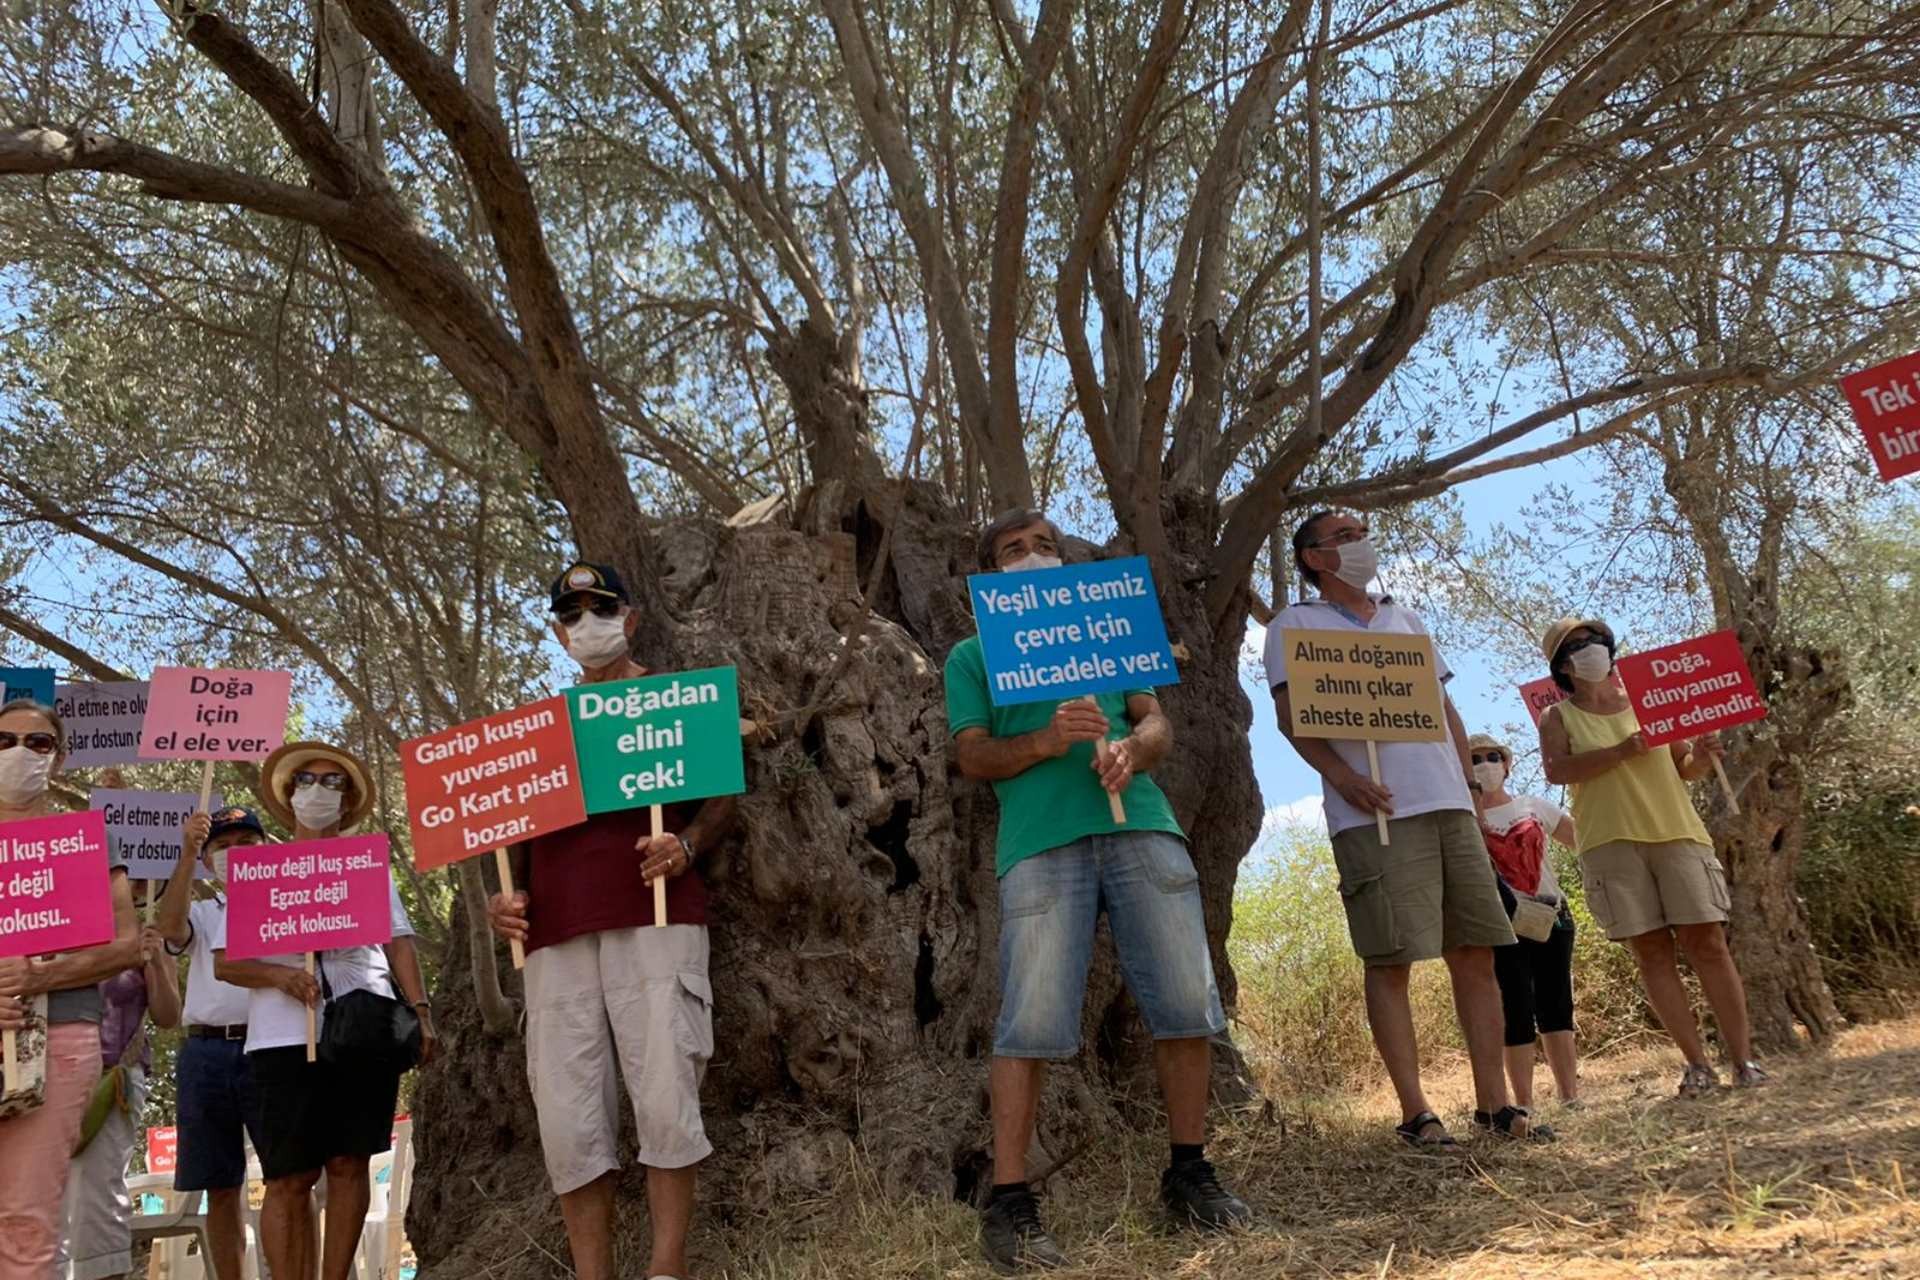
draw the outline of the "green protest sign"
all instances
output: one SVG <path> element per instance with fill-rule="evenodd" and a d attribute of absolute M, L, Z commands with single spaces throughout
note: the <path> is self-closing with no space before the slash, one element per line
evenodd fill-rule
<path fill-rule="evenodd" d="M 738 707 L 737 672 L 731 666 L 574 687 L 565 691 L 587 814 L 741 793 L 745 787 Z"/>

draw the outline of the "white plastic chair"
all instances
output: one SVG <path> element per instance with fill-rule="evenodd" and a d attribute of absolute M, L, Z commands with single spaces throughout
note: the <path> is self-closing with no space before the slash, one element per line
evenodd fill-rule
<path fill-rule="evenodd" d="M 142 1206 L 144 1196 L 157 1195 L 167 1207 L 160 1213 L 136 1212 L 130 1221 L 134 1244 L 147 1243 L 158 1266 L 149 1265 L 150 1280 L 202 1280 L 207 1272 L 205 1261 L 211 1254 L 205 1215 L 200 1212 L 202 1192 L 175 1192 L 170 1174 L 144 1174 L 128 1178 L 128 1193 L 135 1206 Z M 197 1240 L 197 1254 L 188 1247 Z"/>
<path fill-rule="evenodd" d="M 411 1173 L 410 1119 L 395 1124 L 395 1143 L 390 1151 L 374 1158 L 370 1164 L 372 1183 L 369 1210 L 356 1255 L 356 1274 L 359 1280 L 398 1280 L 404 1249 L 405 1212 L 410 1191 Z"/>

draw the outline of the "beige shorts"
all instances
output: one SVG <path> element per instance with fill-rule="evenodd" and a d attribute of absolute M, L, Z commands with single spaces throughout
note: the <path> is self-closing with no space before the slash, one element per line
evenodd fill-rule
<path fill-rule="evenodd" d="M 622 1166 L 617 1158 L 621 1076 L 636 1117 L 640 1164 L 660 1168 L 686 1168 L 712 1154 L 700 1113 L 699 1088 L 713 1048 L 707 929 L 701 925 L 614 929 L 590 934 L 528 953 L 525 971 L 528 1070 L 547 1168 L 556 1193 L 573 1191 Z"/>
<path fill-rule="evenodd" d="M 1589 910 L 1610 939 L 1618 941 L 1676 925 L 1725 922 L 1729 918 L 1730 896 L 1722 866 L 1712 848 L 1685 840 L 1661 843 L 1616 841 L 1594 847 L 1580 856 L 1580 870 Z"/>
<path fill-rule="evenodd" d="M 1353 949 L 1370 966 L 1400 965 L 1440 957 L 1443 951 L 1466 946 L 1501 946 L 1516 940 L 1501 900 L 1490 859 L 1474 813 L 1450 810 L 1389 820 L 1389 844 L 1381 847 L 1374 823 L 1340 832 L 1331 838 Z"/>

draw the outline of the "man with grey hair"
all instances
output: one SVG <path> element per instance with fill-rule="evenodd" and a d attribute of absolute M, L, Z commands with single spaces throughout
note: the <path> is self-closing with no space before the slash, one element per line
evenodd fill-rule
<path fill-rule="evenodd" d="M 1173 1156 L 1160 1184 L 1163 1203 L 1178 1222 L 1209 1228 L 1243 1225 L 1252 1217 L 1247 1205 L 1222 1187 L 1204 1152 L 1211 1038 L 1226 1027 L 1211 965 L 1197 874 L 1165 794 L 1146 776 L 1172 746 L 1172 728 L 1149 687 L 1070 700 L 994 706 L 978 635 L 957 644 L 944 666 L 948 716 L 959 770 L 970 779 L 992 782 L 1000 807 L 996 855 L 1000 912 L 999 967 L 1001 998 L 990 1075 L 994 1131 L 994 1184 L 981 1229 L 985 1255 L 1002 1272 L 1065 1266 L 1068 1260 L 1045 1230 L 1026 1180 L 1025 1158 L 1035 1125 L 1046 1061 L 1070 1058 L 1079 1048 L 1085 987 L 1099 914 L 1105 909 L 1121 969 L 1155 1043 L 1155 1064 L 1169 1119 Z M 1018 573 L 1061 564 L 1061 535 L 1042 512 L 1020 508 L 996 518 L 981 534 L 977 555 L 982 571 Z M 1125 819 L 1116 822 L 1106 793 L 1122 796 Z"/>

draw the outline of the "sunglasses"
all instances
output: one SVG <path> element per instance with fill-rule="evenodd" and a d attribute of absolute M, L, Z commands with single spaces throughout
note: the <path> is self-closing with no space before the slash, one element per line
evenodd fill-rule
<path fill-rule="evenodd" d="M 1502 754 L 1495 752 L 1491 753 L 1470 753 L 1470 763 L 1475 765 L 1484 764 L 1506 764 L 1505 758 Z"/>
<path fill-rule="evenodd" d="M 293 773 L 292 780 L 296 790 L 318 785 L 329 790 L 338 791 L 345 791 L 350 786 L 350 778 L 345 773 L 331 772 L 323 774 L 304 770 Z"/>
<path fill-rule="evenodd" d="M 578 605 L 571 605 L 555 612 L 556 619 L 564 626 L 571 627 L 579 623 L 585 613 L 589 610 L 597 617 L 605 619 L 618 618 L 622 606 L 619 601 L 610 599 L 598 599 L 585 608 Z"/>
<path fill-rule="evenodd" d="M 1605 646 L 1605 640 L 1595 636 L 1587 636 L 1567 641 L 1561 648 L 1561 653 L 1568 656 L 1585 648 L 1596 645 Z"/>
<path fill-rule="evenodd" d="M 58 739 L 52 732 L 37 731 L 20 734 L 10 731 L 0 731 L 0 750 L 9 750 L 22 745 L 36 754 L 47 755 L 54 753 L 58 746 Z"/>

